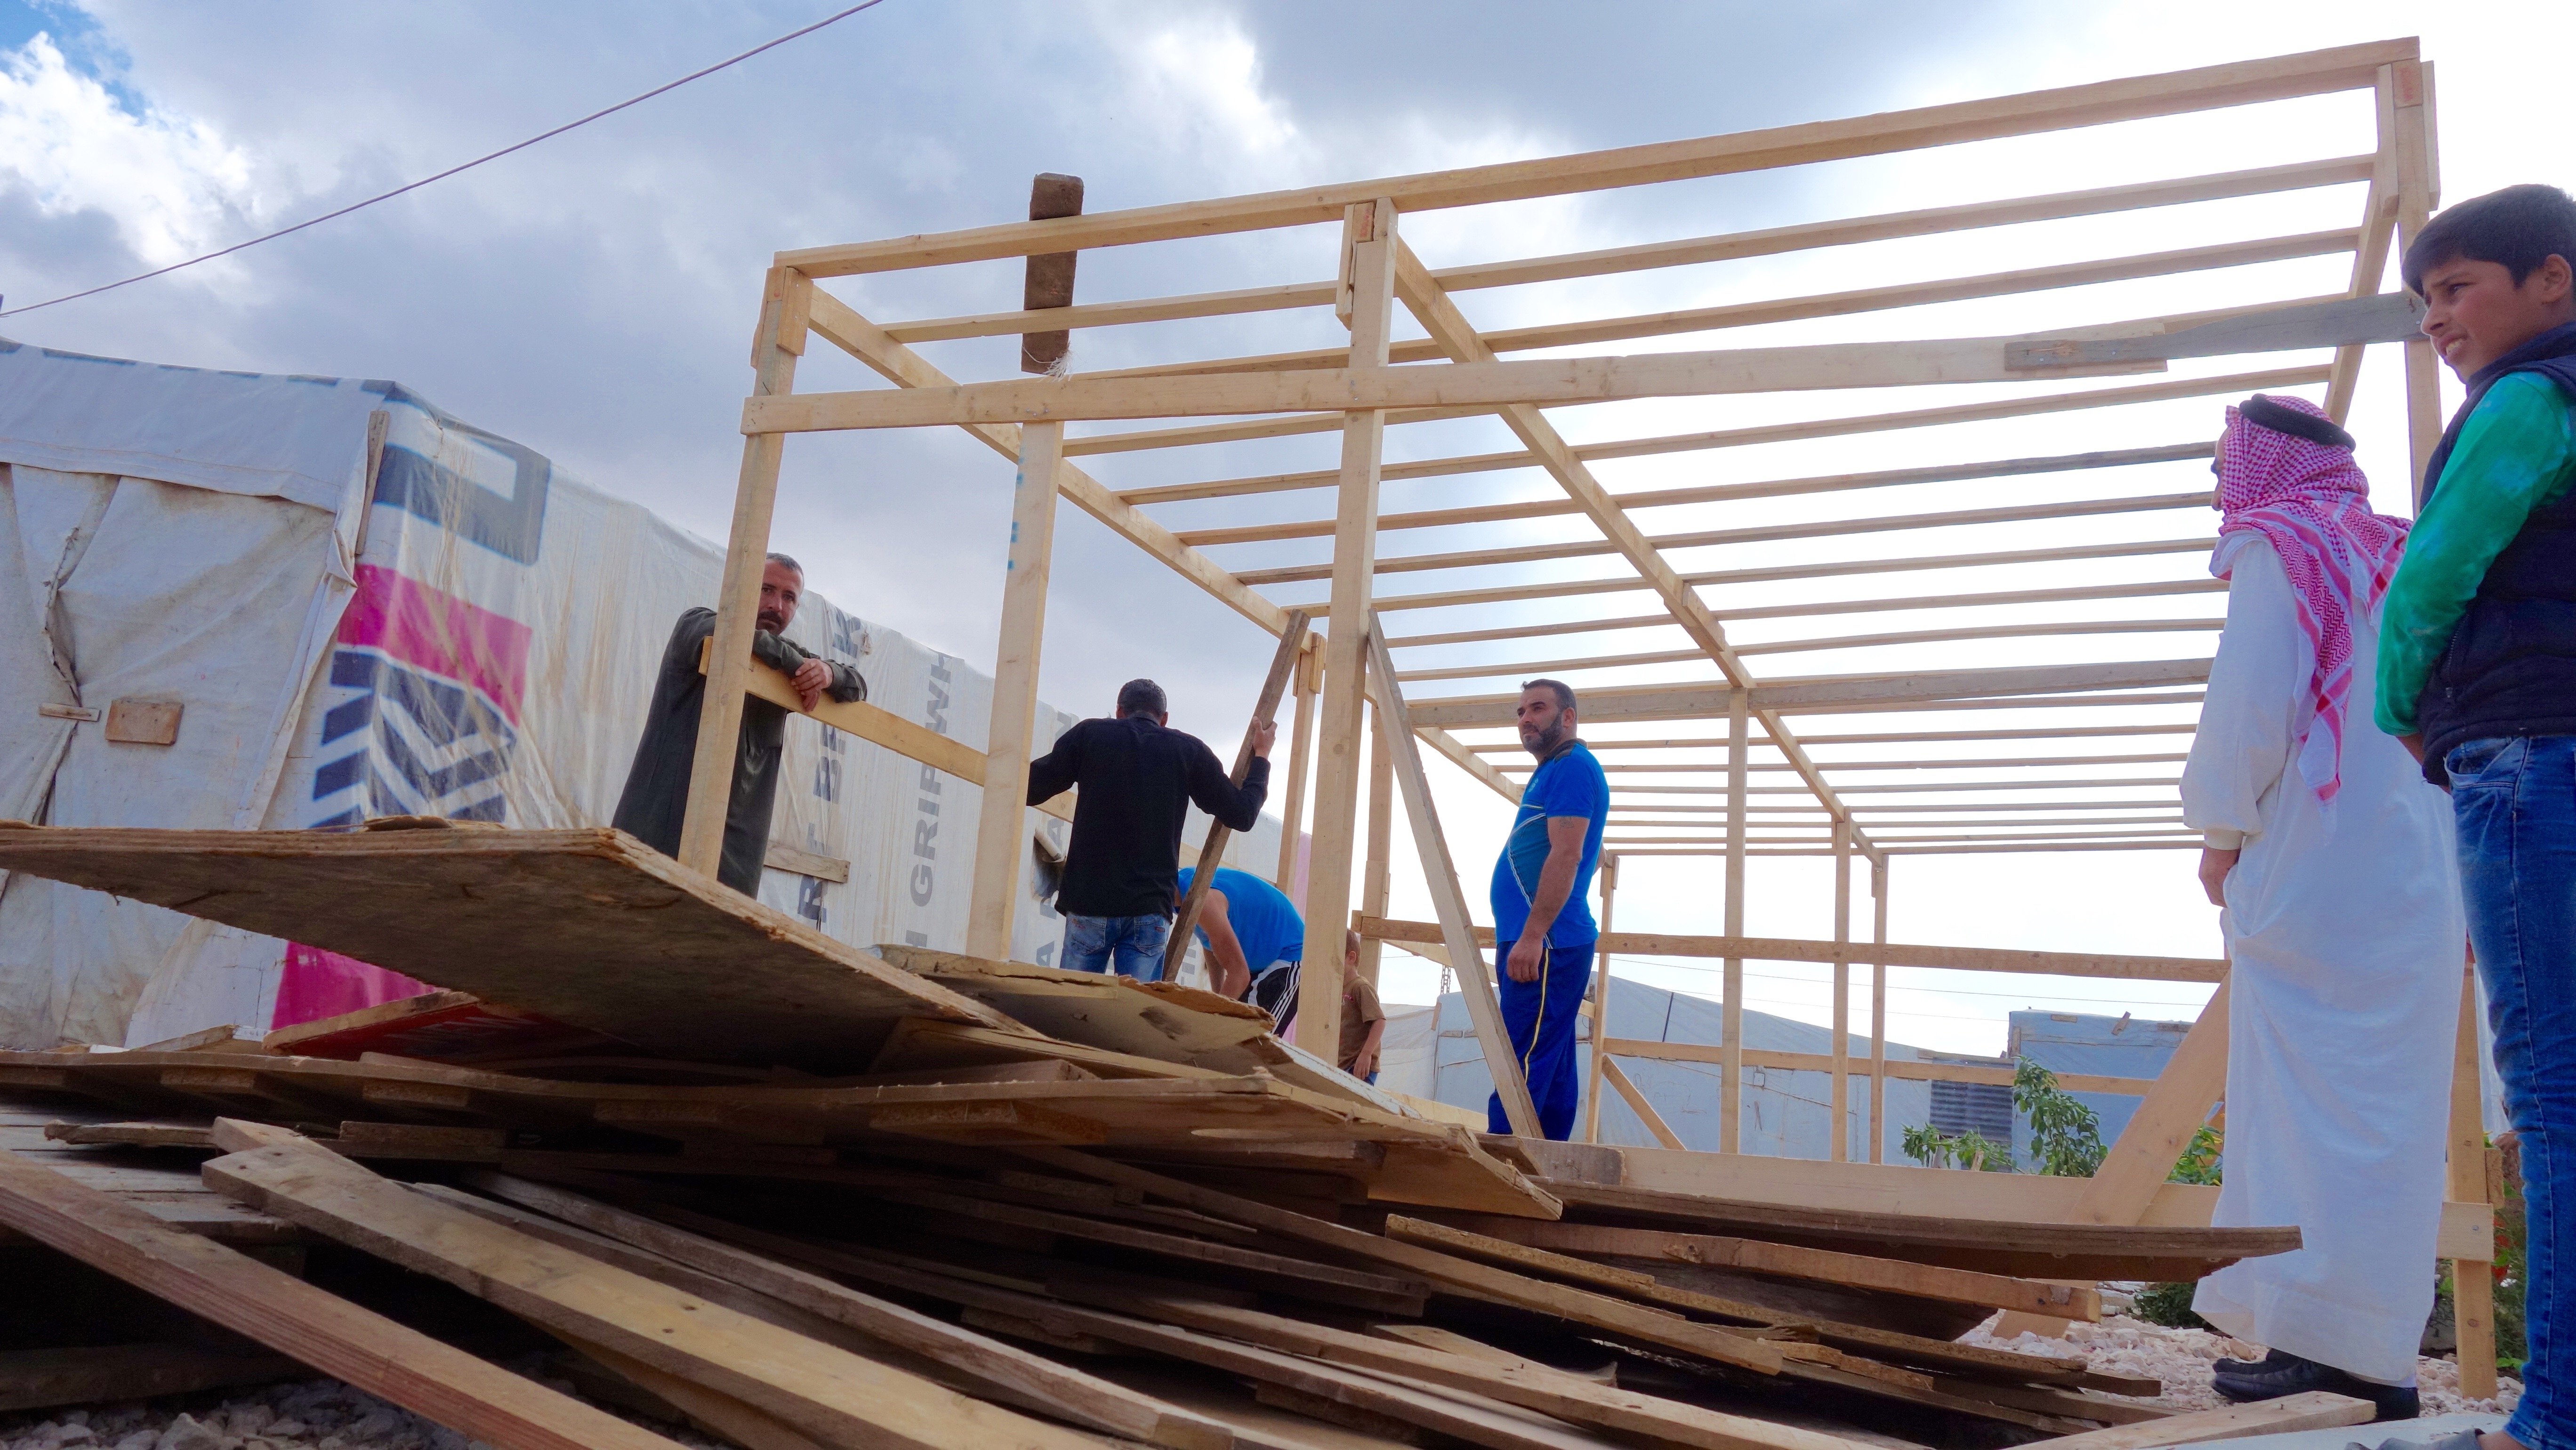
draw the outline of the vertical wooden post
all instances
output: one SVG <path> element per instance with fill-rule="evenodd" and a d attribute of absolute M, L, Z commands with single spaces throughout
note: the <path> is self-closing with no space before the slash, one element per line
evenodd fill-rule
<path fill-rule="evenodd" d="M 1584 1109 L 1582 1140 L 1588 1143 L 1597 1142 L 1600 1098 L 1607 1055 L 1602 1045 L 1608 1040 L 1606 1025 L 1607 1000 L 1610 989 L 1610 953 L 1605 949 L 1598 952 L 1593 980 L 1589 1013 L 1591 1024 L 1591 1059 L 1583 1095 Z M 1598 874 L 1601 900 L 1600 933 L 1605 939 L 1612 929 L 1612 917 L 1618 869 L 1618 856 L 1606 853 L 1599 861 Z"/>
<path fill-rule="evenodd" d="M 1745 691 L 1738 689 L 1729 696 L 1730 735 L 1727 784 L 1727 823 L 1724 880 L 1724 931 L 1732 939 L 1744 933 L 1747 804 L 1749 787 L 1749 700 Z M 1720 1153 L 1740 1152 L 1740 1125 L 1743 1073 L 1743 958 L 1730 956 L 1723 961 L 1719 1103 Z"/>
<path fill-rule="evenodd" d="M 1835 866 L 1834 934 L 1835 958 L 1832 964 L 1832 1023 L 1830 1107 L 1833 1131 L 1829 1142 L 1829 1161 L 1841 1162 L 1849 1160 L 1849 1103 L 1850 895 L 1852 872 L 1852 827 L 1848 820 L 1837 820 L 1833 829 Z"/>
<path fill-rule="evenodd" d="M 1309 758 L 1312 754 L 1316 691 L 1321 658 L 1317 639 L 1310 635 L 1296 672 L 1294 713 L 1288 754 L 1288 773 L 1282 805 L 1282 835 L 1275 884 L 1303 909 L 1303 893 L 1297 888 L 1295 877 L 1308 781 Z"/>
<path fill-rule="evenodd" d="M 1886 1138 L 1885 1118 L 1887 987 L 1884 951 L 1888 938 L 1889 908 L 1889 863 L 1883 853 L 1871 866 L 1871 883 L 1874 905 L 1874 946 L 1880 949 L 1873 960 L 1872 1001 L 1872 1027 L 1868 1121 L 1870 1125 L 1869 1163 L 1883 1163 Z"/>
<path fill-rule="evenodd" d="M 995 672 L 965 951 L 969 956 L 1008 960 L 1023 858 L 1029 850 L 1023 836 L 1041 647 L 1057 500 L 1056 474 L 1064 438 L 1061 421 L 1023 424 Z"/>
<path fill-rule="evenodd" d="M 1372 596 L 1384 413 L 1377 410 L 1345 413 L 1334 543 L 1324 684 L 1320 706 L 1303 974 L 1295 1036 L 1297 1045 L 1329 1061 L 1338 1053 L 1342 944 L 1349 925 L 1353 855 L 1357 843 L 1364 698 L 1373 684 L 1363 676 Z M 1396 211 L 1391 201 L 1383 199 L 1346 208 L 1345 251 L 1353 288 L 1351 368 L 1375 368 L 1387 365 L 1394 301 Z M 1413 744 L 1401 720 L 1391 720 L 1388 735 Z M 1463 980 L 1468 963 L 1456 963 Z"/>
<path fill-rule="evenodd" d="M 1370 916 L 1383 917 L 1388 913 L 1391 890 L 1391 825 L 1394 806 L 1393 758 L 1383 713 L 1371 708 L 1370 765 L 1367 825 L 1367 857 L 1363 872 L 1361 910 Z M 1371 937 L 1363 940 L 1357 970 L 1373 988 L 1379 985 L 1384 943 Z"/>
<path fill-rule="evenodd" d="M 2474 965 L 2465 973 L 2455 1041 L 2455 1067 L 2451 1090 L 2446 1180 L 2448 1201 L 2483 1204 L 2488 1198 L 2482 1104 L 2481 1053 Z M 2494 1396 L 2497 1386 L 2491 1246 L 2486 1260 L 2456 1260 L 2452 1262 L 2458 1367 L 2462 1395 L 2480 1400 Z"/>
<path fill-rule="evenodd" d="M 1451 965 L 1455 971 L 1507 1121 L 1515 1136 L 1543 1137 L 1519 1058 L 1514 1055 L 1499 1005 L 1433 803 L 1399 685 L 1373 613 L 1351 622 L 1362 623 L 1369 652 L 1365 677 L 1374 702 L 1388 725 L 1389 752 Z M 1310 951 L 1315 926 L 1309 921 Z"/>
<path fill-rule="evenodd" d="M 713 879 L 720 863 L 761 587 L 785 434 L 765 433 L 745 437 L 690 779 L 678 857 L 681 864 Z M 804 349 L 811 309 L 812 282 L 792 268 L 773 267 L 766 276 L 762 309 L 751 352 L 755 397 L 791 394 L 797 360 Z"/>
<path fill-rule="evenodd" d="M 1177 981 L 1200 914 L 1234 831 L 1221 821 L 1212 821 L 1193 869 L 1193 879 L 1176 912 L 1164 950 L 1159 980 Z M 1253 756 L 1252 730 L 1275 718 L 1277 708 L 1300 662 L 1310 617 L 1304 610 L 1289 610 L 1284 628 L 1228 780 L 1238 788 L 1247 780 Z"/>
<path fill-rule="evenodd" d="M 2378 69 L 2375 86 L 2377 146 L 2371 179 L 2366 194 L 2349 290 L 2352 297 L 2378 294 L 2388 261 L 2388 241 L 2394 225 L 2398 190 L 2396 91 L 2395 67 L 2383 66 Z M 2323 405 L 2329 417 L 2340 424 L 2347 420 L 2367 348 L 2361 344 L 2337 348 Z"/>
<path fill-rule="evenodd" d="M 2391 67 L 2394 86 L 2398 183 L 2398 244 L 2401 250 L 2412 242 L 2438 204 L 2439 182 L 2434 140 L 2433 70 L 2429 64 L 2402 61 Z M 2443 428 L 2436 358 L 2429 339 L 2418 337 L 2403 344 L 2414 501 L 2420 509 L 2426 482 L 2422 475 Z"/>

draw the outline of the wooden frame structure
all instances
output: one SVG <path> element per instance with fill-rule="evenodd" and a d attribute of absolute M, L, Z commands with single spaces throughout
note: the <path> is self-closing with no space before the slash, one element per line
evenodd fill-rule
<path fill-rule="evenodd" d="M 976 867 L 971 954 L 1007 954 L 1055 507 L 1064 498 L 1267 632 L 1304 609 L 1325 635 L 1298 675 L 1283 881 L 1312 808 L 1301 1045 L 1332 1051 L 1345 923 L 1379 942 L 1433 940 L 1482 1008 L 1491 986 L 1431 809 L 1419 745 L 1517 802 L 1508 687 L 1521 676 L 1614 669 L 1669 678 L 1583 689 L 1585 736 L 1613 760 L 1612 861 L 1674 855 L 1723 860 L 1724 933 L 1704 939 L 1605 935 L 1601 949 L 1705 956 L 1723 962 L 1724 1043 L 1716 1049 L 1609 1040 L 1592 1065 L 1669 1147 L 1680 1145 L 1613 1058 L 1715 1056 L 1728 1086 L 1754 1065 L 1826 1069 L 1845 1155 L 1849 1077 L 1864 1073 L 1874 1163 L 1887 1076 L 1991 1078 L 1993 1071 L 1885 1059 L 1886 971 L 1908 965 L 2223 983 L 2224 963 L 1889 945 L 1885 904 L 1892 861 L 1919 854 L 2190 849 L 2172 793 L 2219 619 L 2150 611 L 2225 588 L 2198 568 L 2213 539 L 2199 523 L 2144 538 L 2121 522 L 2206 506 L 2206 485 L 2110 494 L 2090 481 L 2209 456 L 2207 425 L 2140 446 L 1615 491 L 1596 466 L 1682 454 L 1723 467 L 1739 448 L 1835 438 L 1854 446 L 1960 425 L 2085 412 L 2093 420 L 2184 398 L 2215 404 L 2257 389 L 2315 389 L 2342 419 L 2370 342 L 2402 342 L 2411 456 L 2420 468 L 2441 426 L 2432 354 L 2381 279 L 2438 197 L 2430 71 L 2407 39 L 1843 120 L 1522 162 L 783 252 L 769 271 L 752 357 L 755 376 L 682 862 L 713 873 L 759 573 L 786 436 L 828 430 L 954 425 L 1019 465 Z M 1435 268 L 1400 235 L 1405 217 L 2133 123 L 2349 92 L 2375 120 L 2355 150 L 2321 160 Z M 2358 202 L 2355 220 L 2316 230 L 1801 296 L 1479 330 L 1460 295 L 1691 268 L 1709 263 L 2324 190 Z M 815 285 L 820 280 L 1005 259 L 1318 228 L 1304 233 L 1331 278 L 1214 292 L 880 323 Z M 1329 310 L 1325 347 L 961 384 L 916 346 L 1208 319 Z M 2225 1083 L 2222 995 L 2072 1212 L 2094 1222 L 2137 1222 Z M 2015 335 L 1563 357 L 1556 351 L 2011 296 L 2063 320 Z M 2318 257 L 2349 257 L 2348 282 L 2318 295 L 2103 323 L 2059 302 L 2064 289 Z M 1640 434 L 1615 427 L 1628 413 L 1553 413 L 1619 402 L 1984 384 L 1968 401 Z M 1746 959 L 1830 962 L 1835 1048 L 1814 1062 L 1744 1049 L 1740 1005 Z M 1831 939 L 1781 942 L 1743 934 L 1749 857 L 1830 857 L 1837 882 Z M 1256 473 L 1197 463 L 1190 482 L 1118 489 L 1087 472 L 1091 459 L 1150 451 L 1168 459 L 1313 433 L 1339 435 L 1337 466 Z M 1965 642 L 2021 641 L 2014 649 L 2176 634 L 2193 644 L 2155 657 L 1941 668 L 1914 662 Z M 1443 918 L 1434 925 L 1386 921 L 1391 783 L 1400 786 Z M 1396 482 L 1519 473 L 1547 483 L 1460 507 L 1381 509 L 1381 489 Z M 1459 418 L 1499 419 L 1512 447 L 1387 459 L 1389 436 Z M 894 387 L 798 394 L 794 369 L 815 335 L 854 356 Z M 2484 1197 L 2469 1035 L 2450 1184 L 2459 1209 Z M 1757 674 L 1756 657 L 1897 649 L 1913 667 L 1864 673 Z M 1206 500 L 1259 498 L 1284 506 L 1280 521 L 1179 529 L 1163 513 Z M 1967 510 L 1847 506 L 1960 483 L 2000 501 Z M 1852 964 L 1871 967 L 1871 1051 L 1864 1067 L 1848 1053 Z M 2047 547 L 1903 546 L 1922 530 L 1950 541 L 2039 523 Z M 1515 1064 L 1476 1014 L 1516 1129 L 1534 1134 Z M 2459 1274 L 2463 1346 L 2484 1335 L 2483 1272 Z M 1762 524 L 1666 531 L 1644 520 L 1675 508 L 1747 518 Z M 1849 889 L 1864 864 L 1877 907 L 1871 943 L 1854 942 Z M 2186 359 L 2201 365 L 2163 380 L 2092 383 Z M 1363 766 L 1369 711 L 1400 721 Z M 1240 549 L 1293 561 L 1254 569 L 1220 561 Z M 1382 583 L 1420 572 L 1449 583 L 1381 593 Z M 1813 516 L 1778 520 L 1776 500 L 1817 500 Z M 1068 422 L 1179 420 L 1067 434 Z M 947 770 L 917 743 L 860 733 Z M 1964 569 L 1998 584 L 1940 593 Z"/>

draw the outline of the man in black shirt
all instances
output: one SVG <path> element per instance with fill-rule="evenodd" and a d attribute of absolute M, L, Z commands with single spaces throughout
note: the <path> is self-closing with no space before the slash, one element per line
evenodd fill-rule
<path fill-rule="evenodd" d="M 1275 722 L 1257 721 L 1249 733 L 1254 757 L 1240 789 L 1211 750 L 1195 736 L 1169 729 L 1166 693 L 1151 680 L 1138 679 L 1121 686 L 1115 719 L 1089 719 L 1072 726 L 1031 768 L 1026 802 L 1032 806 L 1080 786 L 1057 906 L 1067 923 L 1061 966 L 1076 970 L 1117 972 L 1140 981 L 1156 981 L 1176 907 L 1177 860 L 1186 808 L 1192 802 L 1236 832 L 1254 827 L 1264 801 Z"/>
<path fill-rule="evenodd" d="M 612 822 L 663 854 L 677 856 L 706 683 L 699 659 L 715 627 L 716 611 L 698 606 L 681 614 L 661 661 L 643 732 Z M 747 896 L 757 893 L 775 800 L 788 709 L 755 696 L 745 697 L 717 879 Z M 866 699 L 866 681 L 850 666 L 823 660 L 782 638 L 799 605 L 803 583 L 802 567 L 783 553 L 767 555 L 752 656 L 788 674 L 808 712 L 826 695 L 843 702 Z"/>

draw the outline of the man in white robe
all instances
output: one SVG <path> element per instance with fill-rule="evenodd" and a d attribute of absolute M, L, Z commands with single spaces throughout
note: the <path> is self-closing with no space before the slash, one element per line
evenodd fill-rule
<path fill-rule="evenodd" d="M 2243 1261 L 2200 1282 L 2193 1308 L 2223 1332 L 2270 1348 L 2263 1362 L 2220 1361 L 2217 1388 L 2230 1399 L 2254 1401 L 2318 1388 L 2374 1399 L 2383 1419 L 2413 1416 L 2416 1349 L 2433 1300 L 2451 1065 L 2462 983 L 2465 933 L 2447 801 L 2394 739 L 2371 727 L 2378 605 L 2403 544 L 2404 523 L 2370 514 L 2349 438 L 2302 399 L 2256 398 L 2233 410 L 2220 445 L 2218 505 L 2227 515 L 2211 571 L 2229 580 L 2227 620 L 2181 786 L 2187 824 L 2205 834 L 2202 878 L 2217 905 L 2232 971 L 2224 1176 L 2215 1225 L 2297 1225 L 2301 1250 Z"/>

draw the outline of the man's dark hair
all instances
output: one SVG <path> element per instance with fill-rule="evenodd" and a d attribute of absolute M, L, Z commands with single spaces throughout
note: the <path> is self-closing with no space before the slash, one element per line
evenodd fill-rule
<path fill-rule="evenodd" d="M 1120 719 L 1139 715 L 1162 716 L 1169 713 L 1166 692 L 1152 680 L 1139 678 L 1121 685 L 1117 699 L 1117 709 Z"/>
<path fill-rule="evenodd" d="M 1577 710 L 1576 692 L 1568 685 L 1555 679 L 1542 677 L 1524 681 L 1519 688 L 1524 692 L 1536 688 L 1546 688 L 1555 696 L 1560 710 Z"/>
<path fill-rule="evenodd" d="M 765 556 L 768 562 L 780 564 L 793 570 L 801 577 L 805 572 L 797 560 L 783 552 L 770 552 Z"/>
<path fill-rule="evenodd" d="M 2434 216 L 2405 251 L 2401 271 L 2405 287 L 2421 296 L 2425 272 L 2436 266 L 2457 260 L 2496 263 L 2506 268 L 2517 288 L 2553 254 L 2576 266 L 2576 200 L 2559 187 L 2522 183 L 2459 203 Z"/>

